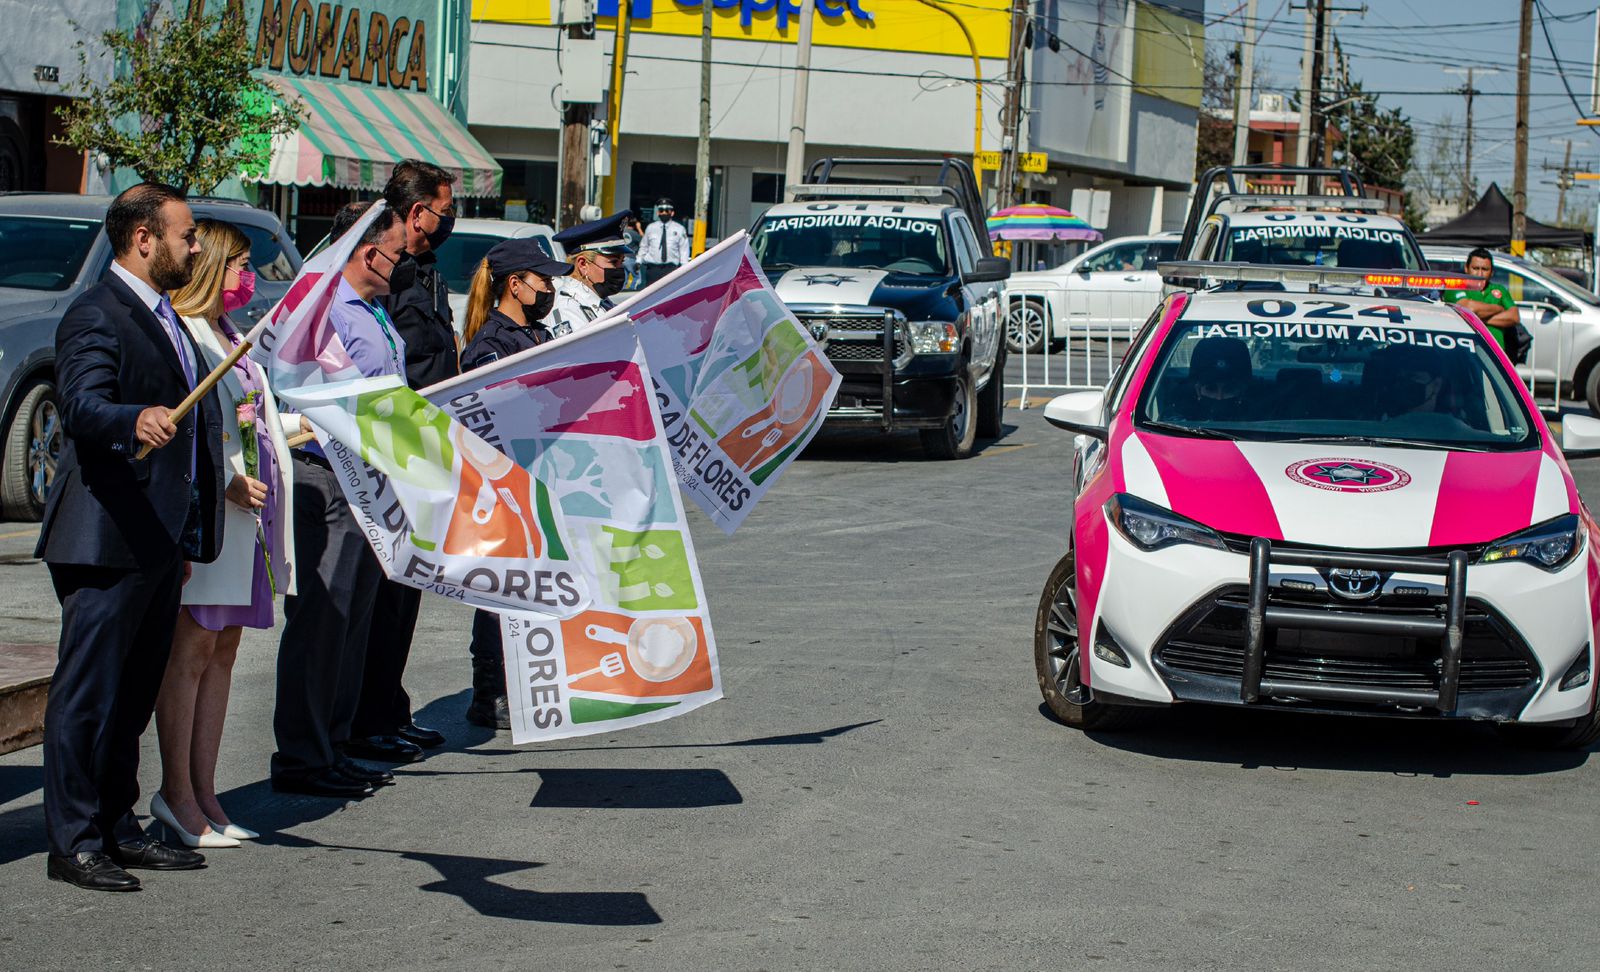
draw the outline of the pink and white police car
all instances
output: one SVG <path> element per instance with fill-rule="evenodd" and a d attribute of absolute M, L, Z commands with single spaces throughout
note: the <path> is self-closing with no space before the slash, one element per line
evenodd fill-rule
<path fill-rule="evenodd" d="M 1360 286 L 1336 294 L 1326 289 L 1360 276 L 1303 268 L 1311 292 L 1223 288 L 1169 297 L 1140 331 L 1107 389 L 1064 394 L 1046 406 L 1047 421 L 1074 432 L 1075 497 L 1069 550 L 1049 576 L 1036 621 L 1035 662 L 1044 700 L 1062 722 L 1090 730 L 1124 727 L 1146 706 L 1200 702 L 1353 714 L 1490 720 L 1524 743 L 1557 747 L 1586 746 L 1600 736 L 1594 677 L 1600 578 L 1595 522 L 1579 497 L 1565 457 L 1600 455 L 1600 420 L 1569 415 L 1559 445 L 1505 356 L 1475 317 L 1411 291 Z M 1257 274 L 1254 268 L 1184 263 L 1184 276 L 1239 280 Z M 1356 281 L 1413 287 L 1462 285 L 1415 275 L 1392 279 L 1372 274 Z"/>

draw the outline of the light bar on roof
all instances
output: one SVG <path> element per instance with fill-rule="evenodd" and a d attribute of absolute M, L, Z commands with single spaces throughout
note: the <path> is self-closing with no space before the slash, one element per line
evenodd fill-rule
<path fill-rule="evenodd" d="M 1338 210 L 1368 212 L 1383 212 L 1386 206 L 1382 200 L 1362 197 L 1307 195 L 1237 194 L 1220 197 L 1215 204 L 1214 211 L 1241 211 L 1255 209 L 1290 208 L 1304 210 Z"/>
<path fill-rule="evenodd" d="M 872 199 L 914 199 L 920 201 L 935 201 L 955 195 L 954 190 L 943 185 L 896 185 L 820 184 L 804 183 L 789 187 L 791 200 L 842 198 L 855 200 Z"/>
<path fill-rule="evenodd" d="M 1158 264 L 1158 272 L 1165 277 L 1314 286 L 1380 287 L 1411 290 L 1481 289 L 1484 282 L 1481 278 L 1460 274 L 1357 268 L 1293 266 L 1196 261 L 1163 261 Z"/>

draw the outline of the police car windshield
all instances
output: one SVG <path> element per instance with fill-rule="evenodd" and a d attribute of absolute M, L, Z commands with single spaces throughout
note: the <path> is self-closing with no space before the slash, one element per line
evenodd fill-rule
<path fill-rule="evenodd" d="M 1353 309 L 1337 301 L 1318 301 L 1319 308 L 1339 316 L 1314 323 L 1301 319 L 1257 319 L 1249 321 L 1184 322 L 1174 326 L 1141 393 L 1136 418 L 1141 427 L 1157 433 L 1269 441 L 1372 439 L 1388 445 L 1494 450 L 1526 449 L 1538 445 L 1534 423 L 1496 358 L 1475 333 L 1437 331 L 1412 325 L 1402 307 Z M 1288 300 L 1251 301 L 1269 314 L 1289 304 Z M 1376 311 L 1380 316 L 1363 318 L 1356 314 Z"/>
<path fill-rule="evenodd" d="M 1273 213 L 1265 216 L 1266 223 L 1247 226 L 1232 226 L 1227 235 L 1222 260 L 1232 262 L 1300 266 L 1337 266 L 1382 269 L 1422 269 L 1425 265 L 1413 239 L 1404 229 L 1373 226 L 1368 216 L 1343 214 L 1307 214 Z"/>
<path fill-rule="evenodd" d="M 941 221 L 936 217 L 832 211 L 766 216 L 755 230 L 752 246 L 764 269 L 776 271 L 797 268 L 829 267 L 883 270 L 906 274 L 939 275 L 947 274 L 947 257 Z"/>

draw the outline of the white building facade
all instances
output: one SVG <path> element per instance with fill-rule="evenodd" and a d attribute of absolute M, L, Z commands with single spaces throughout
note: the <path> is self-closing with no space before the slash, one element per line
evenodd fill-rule
<path fill-rule="evenodd" d="M 550 25 L 551 0 L 475 0 L 472 8 L 469 128 L 506 173 L 502 200 L 479 203 L 477 214 L 555 223 L 562 117 L 568 100 L 595 103 L 595 169 L 612 173 L 615 205 L 648 212 L 660 195 L 673 198 L 681 215 L 692 211 L 699 111 L 700 7 L 676 0 L 632 0 L 618 151 L 608 159 L 603 134 L 619 0 L 599 0 L 592 29 Z M 1203 55 L 1203 0 L 1151 4 L 1135 0 L 1034 0 L 1019 149 L 1048 155 L 1048 171 L 1024 177 L 1023 198 L 1070 208 L 1075 190 L 1097 189 L 1106 235 L 1147 232 L 1179 226 L 1192 174 Z M 981 124 L 983 151 L 999 151 L 1010 12 L 1008 0 L 819 0 L 814 25 L 806 140 L 808 162 L 825 156 L 974 157 L 975 128 Z M 714 0 L 711 238 L 746 227 L 782 195 L 793 90 L 798 3 L 791 0 Z M 983 111 L 975 110 L 974 52 L 981 66 Z M 601 182 L 596 179 L 588 200 L 600 202 Z"/>

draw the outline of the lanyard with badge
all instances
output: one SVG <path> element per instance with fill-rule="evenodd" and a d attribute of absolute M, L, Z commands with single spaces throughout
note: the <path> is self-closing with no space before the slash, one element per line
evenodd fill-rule
<path fill-rule="evenodd" d="M 392 324 L 380 305 L 373 303 L 366 303 L 372 311 L 388 344 L 396 374 L 403 374 L 404 370 L 401 365 L 396 341 L 391 331 Z"/>

